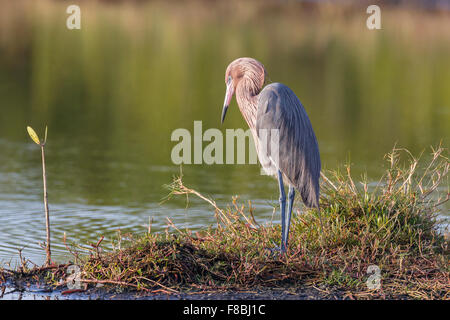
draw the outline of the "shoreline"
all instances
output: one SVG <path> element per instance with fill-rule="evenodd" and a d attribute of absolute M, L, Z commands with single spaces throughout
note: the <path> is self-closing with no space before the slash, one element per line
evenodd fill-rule
<path fill-rule="evenodd" d="M 413 299 L 450 300 L 449 236 L 439 232 L 440 222 L 437 218 L 438 207 L 448 200 L 448 193 L 442 198 L 429 196 L 434 192 L 439 193 L 438 186 L 449 170 L 450 165 L 443 148 L 433 151 L 433 157 L 428 165 L 413 158 L 410 166 L 398 164 L 401 150 L 395 149 L 387 157 L 391 165 L 381 179 L 377 190 L 369 191 L 366 182 L 353 182 L 349 166 L 346 173 L 334 172 L 322 184 L 320 209 L 306 209 L 303 214 L 292 216 L 289 245 L 285 254 L 270 250 L 280 242 L 280 225 L 261 225 L 255 220 L 251 207 L 238 202 L 236 197 L 226 209 L 218 207 L 215 201 L 184 185 L 181 177 L 175 177 L 173 183 L 168 186 L 170 196 L 195 196 L 208 202 L 214 209 L 217 225 L 198 232 L 178 229 L 169 218 L 165 233 L 152 234 L 150 229 L 143 235 L 119 234 L 109 251 L 102 248 L 103 235 L 96 243 L 84 245 L 63 243 L 74 260 L 65 264 L 28 267 L 28 260 L 21 257 L 21 265 L 15 270 L 0 269 L 0 285 L 24 292 L 31 291 L 82 299 L 130 299 L 137 298 L 160 299 Z M 415 169 L 421 164 L 428 170 L 422 172 Z M 441 180 L 432 179 L 436 174 Z"/>

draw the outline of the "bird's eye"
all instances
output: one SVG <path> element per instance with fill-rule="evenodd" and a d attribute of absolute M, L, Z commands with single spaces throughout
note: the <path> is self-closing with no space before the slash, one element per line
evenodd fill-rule
<path fill-rule="evenodd" d="M 227 82 L 227 84 L 230 84 L 232 80 L 232 78 L 233 77 L 229 76 Z"/>

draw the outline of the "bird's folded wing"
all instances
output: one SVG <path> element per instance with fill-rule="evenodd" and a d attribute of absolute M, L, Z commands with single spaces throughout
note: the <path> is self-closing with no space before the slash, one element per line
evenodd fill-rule
<path fill-rule="evenodd" d="M 318 207 L 319 189 L 319 181 L 321 166 L 318 144 L 310 121 L 302 104 L 291 89 L 281 83 L 274 83 L 265 87 L 259 95 L 256 124 L 256 129 L 260 150 L 265 150 L 270 158 L 274 161 L 278 168 L 288 180 L 300 193 L 305 204 L 310 207 Z M 278 151 L 273 143 L 278 140 Z M 278 133 L 278 139 L 275 138 Z"/>

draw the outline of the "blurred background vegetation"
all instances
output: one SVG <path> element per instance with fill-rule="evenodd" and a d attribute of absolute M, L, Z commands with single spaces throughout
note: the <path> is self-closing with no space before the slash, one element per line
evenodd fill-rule
<path fill-rule="evenodd" d="M 238 57 L 251 56 L 265 64 L 271 81 L 284 83 L 292 88 L 306 108 L 317 136 L 324 169 L 333 169 L 347 161 L 353 164 L 357 174 L 368 173 L 369 179 L 377 179 L 384 168 L 383 156 L 396 144 L 417 154 L 440 141 L 447 147 L 450 129 L 450 13 L 445 1 L 423 2 L 377 2 L 381 8 L 382 30 L 367 30 L 366 25 L 368 1 L 357 4 L 302 1 L 56 1 L 0 0 L 0 259 L 9 259 L 24 242 L 38 261 L 41 253 L 36 243 L 43 238 L 40 159 L 25 130 L 28 124 L 38 131 L 48 125 L 47 163 L 50 210 L 56 246 L 65 230 L 70 238 L 87 241 L 120 228 L 132 231 L 143 231 L 149 217 L 154 216 L 153 229 L 158 230 L 164 226 L 166 215 L 181 224 L 195 229 L 213 222 L 212 210 L 201 203 L 193 203 L 188 212 L 182 199 L 159 205 L 166 192 L 163 188 L 180 169 L 170 161 L 171 149 L 176 143 L 170 141 L 171 132 L 179 127 L 193 131 L 193 120 L 203 120 L 203 128 L 247 128 L 234 101 L 231 106 L 224 126 L 219 125 L 225 87 L 224 73 L 228 63 Z M 244 201 L 252 200 L 257 218 L 270 220 L 277 197 L 277 186 L 269 177 L 260 176 L 258 165 L 192 165 L 183 167 L 186 184 L 213 197 L 223 204 L 229 201 L 233 194 L 240 194 Z M 66 29 L 67 5 L 78 4 L 81 9 L 81 30 Z"/>

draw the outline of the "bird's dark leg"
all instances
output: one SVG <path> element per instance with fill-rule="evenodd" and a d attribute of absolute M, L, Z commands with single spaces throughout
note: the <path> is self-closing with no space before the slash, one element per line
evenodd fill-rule
<path fill-rule="evenodd" d="M 286 247 L 284 242 L 284 238 L 286 226 L 285 221 L 286 223 L 286 197 L 285 192 L 282 175 L 281 171 L 278 171 L 278 177 L 280 193 L 280 197 L 279 199 L 280 203 L 281 219 L 282 232 L 281 236 L 282 238 L 281 247 L 281 251 L 285 253 Z"/>
<path fill-rule="evenodd" d="M 290 186 L 289 185 L 288 202 L 287 213 L 285 217 L 285 228 L 282 237 L 282 251 L 285 252 L 287 248 L 289 235 L 290 221 L 292 213 L 294 199 L 295 197 L 295 191 L 294 187 Z"/>

